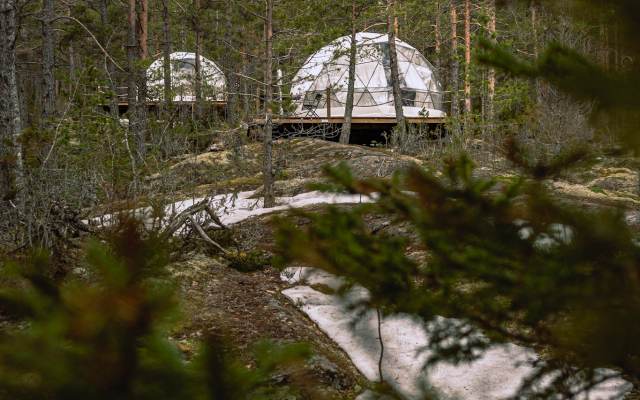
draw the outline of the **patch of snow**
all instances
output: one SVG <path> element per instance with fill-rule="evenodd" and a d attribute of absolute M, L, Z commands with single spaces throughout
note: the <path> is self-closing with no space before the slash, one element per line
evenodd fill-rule
<path fill-rule="evenodd" d="M 449 319 L 440 318 L 428 323 L 410 314 L 396 314 L 383 317 L 380 326 L 384 349 L 382 368 L 384 379 L 406 399 L 420 399 L 434 395 L 441 399 L 466 399 L 481 400 L 506 399 L 516 394 L 524 379 L 535 373 L 534 362 L 538 357 L 533 349 L 511 344 L 493 344 L 474 362 L 455 365 L 444 360 L 424 369 L 425 364 L 433 353 L 427 348 L 430 336 L 430 327 L 440 322 L 457 322 Z M 349 356 L 356 367 L 371 381 L 379 381 L 378 363 L 381 349 L 378 334 L 378 318 L 374 310 L 365 313 L 352 307 L 356 302 L 369 298 L 369 292 L 360 286 L 356 286 L 344 296 L 323 294 L 307 286 L 299 285 L 281 292 L 316 323 L 318 327 L 340 346 Z M 336 290 L 344 283 L 344 279 L 317 269 L 304 267 L 286 269 L 281 278 L 289 283 L 325 284 Z M 583 400 L 608 400 L 621 399 L 634 386 L 616 375 L 586 392 L 581 393 L 576 399 Z M 378 397 L 371 392 L 364 392 L 358 399 L 374 399 Z M 614 371 L 601 369 L 600 374 L 618 374 Z"/>
<path fill-rule="evenodd" d="M 315 191 L 305 193 L 292 197 L 279 197 L 275 199 L 278 206 L 271 208 L 263 208 L 263 199 L 248 199 L 254 194 L 252 190 L 235 194 L 223 194 L 209 198 L 210 203 L 222 222 L 229 225 L 239 222 L 253 216 L 261 215 L 276 211 L 298 208 L 315 204 L 337 204 L 374 202 L 374 198 L 370 196 L 360 195 L 330 193 Z M 162 222 L 166 223 L 171 215 L 176 215 L 206 198 L 196 198 L 177 202 L 166 206 L 165 210 L 166 216 Z M 148 207 L 135 210 L 136 215 L 144 217 L 150 215 L 152 210 Z M 98 224 L 107 222 L 112 219 L 114 215 L 107 215 L 103 217 L 94 218 L 93 221 Z M 203 211 L 200 216 L 204 215 Z"/>

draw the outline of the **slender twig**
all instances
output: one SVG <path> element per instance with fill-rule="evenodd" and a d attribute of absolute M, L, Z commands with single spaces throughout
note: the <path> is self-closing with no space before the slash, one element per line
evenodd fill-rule
<path fill-rule="evenodd" d="M 126 72 L 123 68 L 119 66 L 102 46 L 96 38 L 86 26 L 80 21 L 75 18 L 68 16 L 58 16 L 57 19 L 68 19 L 74 21 L 84 28 L 89 34 L 93 39 L 99 48 L 102 50 L 106 57 L 108 57 L 115 66 L 123 72 L 127 73 Z"/>
<path fill-rule="evenodd" d="M 381 385 L 384 381 L 382 367 L 382 363 L 384 351 L 384 346 L 382 337 L 381 332 L 381 319 L 379 307 L 376 308 L 376 309 L 378 320 L 378 337 L 381 348 L 378 366 L 380 378 Z"/>

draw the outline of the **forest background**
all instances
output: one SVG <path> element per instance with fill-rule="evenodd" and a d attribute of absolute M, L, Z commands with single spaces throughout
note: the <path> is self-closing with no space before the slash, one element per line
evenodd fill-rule
<path fill-rule="evenodd" d="M 576 50 L 612 74 L 633 65 L 633 47 L 628 45 L 626 29 L 618 25 L 613 15 L 569 2 L 537 3 L 510 3 L 496 11 L 494 2 L 467 2 L 283 1 L 276 3 L 220 1 L 192 2 L 59 2 L 51 1 L 3 2 L 2 59 L 2 164 L 3 222 L 32 232 L 46 220 L 52 203 L 68 204 L 80 212 L 107 200 L 138 202 L 138 197 L 187 191 L 198 184 L 195 180 L 178 182 L 167 173 L 176 156 L 202 153 L 217 141 L 239 141 L 237 133 L 255 124 L 255 117 L 287 111 L 292 99 L 287 93 L 291 79 L 309 55 L 332 40 L 356 31 L 385 33 L 394 24 L 390 31 L 419 50 L 434 66 L 446 92 L 445 106 L 453 135 L 440 142 L 416 139 L 397 150 L 410 155 L 426 154 L 439 145 L 438 155 L 455 154 L 475 146 L 481 148 L 480 163 L 492 162 L 504 140 L 517 132 L 526 142 L 533 157 L 555 157 L 568 148 L 597 137 L 612 145 L 624 129 L 618 112 L 599 113 L 592 126 L 587 124 L 594 102 L 575 103 L 551 86 L 473 62 L 480 38 L 488 39 L 526 60 L 534 60 L 549 43 L 558 43 Z M 150 117 L 141 99 L 148 97 L 145 70 L 157 58 L 177 51 L 193 52 L 215 61 L 224 73 L 228 84 L 223 115 L 207 110 L 196 78 L 194 113 L 184 113 L 168 102 L 161 103 L 157 114 Z M 118 90 L 129 105 L 127 115 L 118 115 L 115 103 Z M 266 184 L 275 179 L 276 161 L 263 167 Z M 260 139 L 270 137 L 272 124 L 258 124 Z M 143 178 L 160 172 L 164 177 L 150 185 Z M 165 78 L 165 90 L 179 90 L 170 86 L 170 76 Z M 282 78 L 276 78 L 276 70 L 282 70 Z M 21 218 L 11 204 L 19 206 Z"/>
<path fill-rule="evenodd" d="M 205 177 L 190 175 L 179 175 L 173 165 L 204 153 L 220 142 L 231 151 L 230 162 L 241 177 L 249 179 L 261 171 L 266 204 L 273 184 L 288 159 L 273 145 L 270 118 L 289 109 L 288 84 L 308 56 L 334 39 L 358 31 L 392 33 L 416 48 L 433 64 L 445 88 L 448 136 L 432 138 L 408 127 L 389 133 L 407 138 L 395 143 L 396 152 L 416 157 L 436 171 L 448 157 L 469 152 L 480 167 L 504 166 L 505 144 L 510 144 L 512 161 L 537 178 L 558 178 L 562 169 L 593 146 L 620 153 L 635 150 L 637 127 L 636 45 L 633 41 L 638 27 L 628 21 L 639 13 L 631 2 L 590 1 L 589 6 L 574 1 L 536 2 L 412 1 L 209 1 L 115 2 L 18 1 L 2 0 L 0 27 L 0 134 L 2 202 L 0 220 L 3 253 L 14 254 L 37 248 L 50 249 L 55 259 L 70 242 L 69 235 L 93 234 L 79 220 L 113 211 L 160 205 L 195 196 L 198 185 L 214 182 L 208 195 L 226 191 L 215 172 Z M 147 114 L 145 69 L 157 58 L 178 51 L 198 53 L 218 63 L 227 78 L 226 101 L 222 115 L 208 110 L 196 83 L 194 112 L 183 112 L 169 101 L 159 104 L 158 114 Z M 264 166 L 244 163 L 250 140 L 264 141 Z M 128 114 L 119 115 L 113 105 L 118 88 L 127 87 Z M 252 139 L 245 134 L 250 127 L 256 133 Z"/>

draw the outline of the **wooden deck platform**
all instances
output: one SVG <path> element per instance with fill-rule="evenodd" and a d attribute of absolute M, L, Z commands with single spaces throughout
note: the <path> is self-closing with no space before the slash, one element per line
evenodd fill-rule
<path fill-rule="evenodd" d="M 278 124 L 321 124 L 325 123 L 332 124 L 341 124 L 345 121 L 343 117 L 310 117 L 288 116 L 286 117 L 274 117 L 271 122 Z M 352 120 L 352 124 L 396 124 L 396 117 L 354 117 Z M 406 118 L 410 123 L 445 124 L 445 118 Z M 254 116 L 253 121 L 258 123 L 264 121 L 264 116 Z"/>

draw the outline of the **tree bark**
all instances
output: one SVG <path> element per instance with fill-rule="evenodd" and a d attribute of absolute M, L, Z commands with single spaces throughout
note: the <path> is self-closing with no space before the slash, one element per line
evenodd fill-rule
<path fill-rule="evenodd" d="M 12 163 L 8 163 L 7 180 L 3 179 L 0 183 L 1 195 L 5 197 L 14 197 L 14 201 L 18 204 L 18 210 L 23 212 L 25 200 L 21 140 L 21 119 L 16 76 L 15 47 L 17 37 L 16 10 L 12 0 L 0 0 L 0 141 L 0 159 L 11 159 Z M 9 196 L 8 192 L 13 192 L 13 196 Z"/>
<path fill-rule="evenodd" d="M 140 53 L 140 58 L 145 61 L 148 57 L 148 0 L 140 0 L 141 9 L 140 12 Z"/>
<path fill-rule="evenodd" d="M 402 94 L 400 86 L 398 68 L 397 53 L 395 39 L 395 28 L 394 24 L 395 4 L 395 0 L 387 0 L 387 5 L 388 17 L 387 21 L 388 41 L 391 79 L 397 125 L 397 132 L 400 145 L 404 144 L 406 133 L 406 127 L 403 113 Z"/>
<path fill-rule="evenodd" d="M 436 6 L 435 27 L 434 25 L 436 42 L 435 45 L 436 57 L 435 64 L 436 72 L 440 77 L 441 63 L 440 55 L 441 49 L 441 44 L 439 24 L 440 12 L 440 5 L 437 1 Z"/>
<path fill-rule="evenodd" d="M 128 24 L 127 29 L 127 63 L 128 85 L 128 94 L 127 94 L 129 118 L 129 131 L 136 141 L 136 150 L 138 143 L 138 136 L 137 134 L 139 129 L 137 97 L 138 92 L 136 74 L 137 76 L 136 56 L 138 47 L 136 37 L 136 19 L 135 0 L 128 0 L 127 17 Z M 136 158 L 140 159 L 138 154 Z"/>
<path fill-rule="evenodd" d="M 146 67 L 145 69 L 143 62 L 139 62 L 136 69 L 136 77 L 138 81 L 138 113 L 136 135 L 136 152 L 139 162 L 144 163 L 146 155 L 146 125 L 148 116 Z M 140 0 L 140 24 L 139 47 L 139 61 L 145 61 L 148 57 L 148 0 Z"/>
<path fill-rule="evenodd" d="M 115 65 L 109 60 L 105 58 L 106 67 L 109 84 L 109 90 L 113 92 L 113 95 L 110 102 L 110 114 L 115 117 L 118 117 L 119 113 L 117 90 L 117 86 Z M 103 46 L 106 50 L 108 38 L 107 34 L 110 26 L 107 7 L 107 0 L 100 0 L 100 8 L 101 20 L 103 27 L 103 33 L 101 40 Z"/>
<path fill-rule="evenodd" d="M 451 75 L 451 115 L 454 120 L 453 122 L 454 134 L 459 134 L 459 118 L 460 113 L 459 104 L 459 69 L 458 60 L 457 37 L 457 15 L 455 7 L 452 5 L 450 19 L 452 35 L 451 40 L 452 52 Z"/>
<path fill-rule="evenodd" d="M 237 95 L 237 77 L 235 73 L 235 63 L 232 57 L 233 52 L 234 26 L 232 22 L 232 1 L 226 0 L 225 19 L 225 65 L 227 81 L 226 96 L 226 117 L 228 122 L 232 124 L 235 123 L 236 117 L 235 113 L 236 109 Z"/>
<path fill-rule="evenodd" d="M 172 99 L 171 69 L 171 63 L 170 59 L 171 49 L 170 24 L 169 17 L 169 6 L 168 4 L 169 0 L 163 0 L 163 32 L 164 38 L 163 49 L 164 57 L 163 61 L 164 83 L 164 93 L 165 104 L 168 109 Z"/>
<path fill-rule="evenodd" d="M 496 78 L 495 77 L 495 68 L 491 67 L 489 70 L 488 85 L 488 104 L 487 119 L 490 125 L 493 125 L 494 119 L 494 109 L 495 87 Z M 494 37 L 496 30 L 496 21 L 495 4 L 495 0 L 491 0 L 489 4 L 489 17 L 488 32 L 492 40 L 495 44 L 496 41 Z"/>
<path fill-rule="evenodd" d="M 349 73 L 348 80 L 347 96 L 343 121 L 342 129 L 339 140 L 342 143 L 348 144 L 350 140 L 352 116 L 354 105 L 355 79 L 356 52 L 357 48 L 356 37 L 355 4 L 355 0 L 352 0 L 352 30 L 350 44 Z"/>
<path fill-rule="evenodd" d="M 42 103 L 42 120 L 55 116 L 55 62 L 54 23 L 55 17 L 54 0 L 43 0 L 42 9 Z"/>
<path fill-rule="evenodd" d="M 470 26 L 470 4 L 469 0 L 465 0 L 465 110 L 466 114 L 470 114 L 472 109 L 471 89 L 470 78 L 470 72 L 471 56 L 470 51 L 471 47 Z"/>
<path fill-rule="evenodd" d="M 538 56 L 537 36 L 536 21 L 536 17 L 535 0 L 531 0 L 530 4 L 531 18 L 532 26 L 534 55 L 536 59 Z"/>
<path fill-rule="evenodd" d="M 265 117 L 264 140 L 263 172 L 264 196 L 264 208 L 270 208 L 275 206 L 275 199 L 274 186 L 275 176 L 272 163 L 273 148 L 272 131 L 272 112 L 269 106 L 272 102 L 273 98 L 272 75 L 272 54 L 273 50 L 272 37 L 273 28 L 272 26 L 273 0 L 265 0 L 266 4 L 265 34 L 266 38 L 265 43 Z"/>
<path fill-rule="evenodd" d="M 195 16 L 195 83 L 194 87 L 195 91 L 195 112 L 198 119 L 202 117 L 203 104 L 202 106 L 202 90 L 201 83 L 202 85 L 201 72 L 201 52 L 199 15 L 200 7 L 200 0 L 195 0 L 196 15 Z"/>

